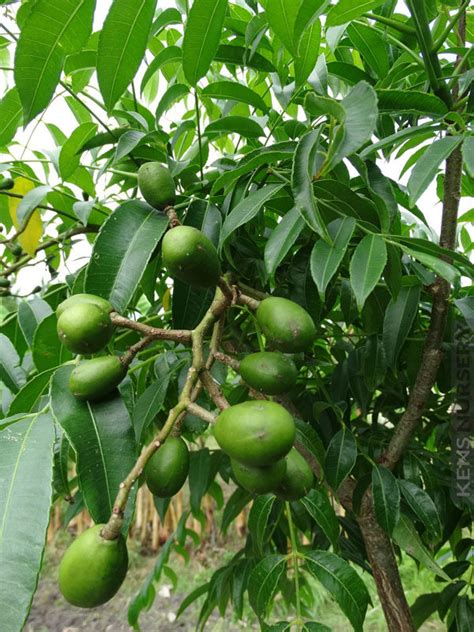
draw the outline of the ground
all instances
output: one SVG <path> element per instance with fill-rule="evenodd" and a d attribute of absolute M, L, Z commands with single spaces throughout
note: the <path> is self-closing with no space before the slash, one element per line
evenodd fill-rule
<path fill-rule="evenodd" d="M 28 621 L 23 632 L 131 632 L 127 622 L 128 604 L 138 590 L 154 563 L 154 555 L 141 553 L 137 544 L 130 546 L 130 570 L 124 583 L 117 596 L 105 605 L 91 610 L 82 610 L 68 605 L 59 592 L 57 584 L 57 569 L 60 558 L 71 538 L 61 533 L 47 549 L 45 562 Z M 202 548 L 191 557 L 191 561 L 186 565 L 177 556 L 172 565 L 179 578 L 177 591 L 172 591 L 165 577 L 157 588 L 157 595 L 151 610 L 143 613 L 140 619 L 141 632 L 173 632 L 177 630 L 189 632 L 195 629 L 201 601 L 196 602 L 176 620 L 176 613 L 182 600 L 191 590 L 206 582 L 221 560 L 228 557 L 237 546 L 236 542 L 229 541 Z M 350 625 L 324 591 L 315 586 L 318 594 L 315 618 L 330 627 L 335 632 L 349 632 Z M 233 621 L 231 615 L 224 620 L 216 614 L 211 617 L 205 628 L 206 632 L 236 632 L 240 630 L 260 630 L 258 623 L 250 610 L 246 610 L 246 617 L 243 622 Z M 425 585 L 429 575 L 417 571 L 414 564 L 407 561 L 401 571 L 411 604 L 419 593 L 430 592 L 430 586 Z M 375 607 L 368 610 L 364 632 L 386 632 L 386 626 L 370 580 L 365 574 L 364 579 L 370 588 Z M 420 628 L 420 632 L 440 632 L 446 629 L 440 621 L 432 620 Z M 325 615 L 317 617 L 318 612 Z"/>

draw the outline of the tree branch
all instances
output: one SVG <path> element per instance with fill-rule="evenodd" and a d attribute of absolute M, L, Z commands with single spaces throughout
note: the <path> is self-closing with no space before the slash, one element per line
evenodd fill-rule
<path fill-rule="evenodd" d="M 112 323 L 117 326 L 137 331 L 145 336 L 149 341 L 145 344 L 149 344 L 155 340 L 168 340 L 178 342 L 191 342 L 192 338 L 192 332 L 189 330 L 171 330 L 153 327 L 149 325 L 128 319 L 113 311 L 110 315 Z M 140 347 L 140 350 L 144 347 Z"/>

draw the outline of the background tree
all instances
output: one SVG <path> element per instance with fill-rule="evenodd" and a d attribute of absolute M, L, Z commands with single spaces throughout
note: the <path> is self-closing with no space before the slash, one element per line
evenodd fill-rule
<path fill-rule="evenodd" d="M 220 499 L 219 482 L 240 478 L 211 437 L 216 411 L 254 399 L 271 398 L 296 418 L 296 448 L 317 479 L 312 489 L 297 501 L 282 500 L 282 494 L 253 495 L 238 485 L 224 508 L 223 529 L 250 503 L 249 532 L 240 552 L 182 605 L 204 596 L 198 627 L 202 628 L 213 610 L 241 612 L 245 594 L 265 629 L 328 629 L 307 619 L 313 601 L 307 578 L 311 576 L 333 595 L 355 630 L 362 630 L 369 595 L 356 566 L 373 575 L 389 630 L 415 630 L 436 609 L 449 630 L 473 630 L 471 539 L 472 481 L 462 492 L 452 475 L 472 462 L 466 407 L 452 417 L 452 405 L 461 402 L 456 386 L 460 339 L 474 315 L 470 264 L 472 210 L 458 218 L 460 196 L 473 196 L 474 142 L 472 131 L 472 16 L 467 2 L 409 0 L 402 14 L 394 2 L 179 0 L 162 10 L 155 0 L 114 0 L 100 32 L 93 32 L 94 0 L 40 0 L 4 3 L 0 52 L 8 89 L 0 101 L 2 264 L 0 279 L 4 316 L 0 334 L 2 397 L 0 484 L 0 627 L 8 632 L 22 629 L 37 582 L 51 503 L 73 493 L 77 510 L 85 505 L 108 543 L 121 542 L 133 513 L 134 497 L 146 463 L 178 429 L 190 447 L 190 507 L 157 559 L 155 570 L 130 606 L 129 621 L 135 627 L 171 554 L 193 536 L 185 526 L 188 511 L 199 517 L 201 497 L 210 489 Z M 254 351 L 275 351 L 277 311 L 264 318 L 254 311 L 271 295 L 289 299 L 309 312 L 316 327 L 314 341 L 294 357 L 299 379 L 284 395 L 264 396 L 238 379 L 239 362 Z M 99 402 L 81 401 L 69 391 L 68 378 L 77 361 L 70 350 L 84 352 L 72 338 L 87 320 L 76 307 L 74 325 L 57 327 L 57 308 L 66 297 L 84 293 L 105 299 L 113 307 L 86 307 L 112 336 L 106 350 L 129 370 L 116 395 Z M 210 260 L 218 251 L 219 263 L 193 265 L 193 275 L 169 284 L 169 275 L 180 276 L 160 242 L 181 224 L 203 231 Z M 408 554 L 439 578 L 439 591 L 407 604 L 397 563 Z M 50 276 L 30 300 L 19 300 L 16 276 L 38 259 L 44 259 Z M 89 263 L 64 279 L 64 266 L 79 234 L 93 245 Z M 433 228 L 432 211 L 416 204 L 435 178 L 442 211 L 440 236 Z M 269 608 L 277 591 L 295 608 L 293 621 L 276 623 Z M 47 117 L 60 100 L 78 122 L 71 134 Z M 166 166 L 162 180 L 137 179 L 138 167 L 153 161 Z M 35 130 L 45 125 L 54 139 L 57 150 L 46 153 L 34 144 Z M 384 162 L 404 157 L 408 186 L 384 168 Z M 33 130 L 25 148 L 16 141 L 19 126 Z M 161 499 L 156 506 L 162 515 L 169 501 Z M 124 568 L 120 553 L 111 564 Z M 78 477 L 68 480 L 73 461 Z"/>

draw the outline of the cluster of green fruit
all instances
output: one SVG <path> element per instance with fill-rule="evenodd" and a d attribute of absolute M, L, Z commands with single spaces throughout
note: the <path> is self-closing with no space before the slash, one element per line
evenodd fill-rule
<path fill-rule="evenodd" d="M 236 481 L 251 493 L 260 494 L 272 492 L 283 500 L 295 500 L 305 495 L 313 485 L 313 474 L 305 460 L 294 447 L 296 430 L 293 418 L 280 403 L 267 400 L 251 400 L 226 408 L 216 419 L 214 433 L 219 446 L 229 456 Z M 250 354 L 242 360 L 238 369 L 244 381 L 253 389 L 267 395 L 278 395 L 288 392 L 295 384 L 298 371 L 292 358 L 288 354 L 296 354 L 309 348 L 315 337 L 315 326 L 310 316 L 301 306 L 285 298 L 269 297 L 260 302 L 256 312 L 258 325 L 275 351 Z M 81 607 L 94 607 L 105 603 L 117 592 L 127 572 L 128 560 L 126 541 L 122 535 L 111 541 L 100 535 L 104 525 L 97 525 L 82 534 L 67 550 L 59 569 L 60 591 L 71 604 Z M 106 299 L 88 294 L 77 294 L 67 299 L 57 307 L 57 332 L 64 345 L 74 353 L 90 355 L 103 349 L 113 335 L 114 327 L 110 315 L 114 308 Z M 218 254 L 212 242 L 200 231 L 192 227 L 179 225 L 167 231 L 162 241 L 162 258 L 170 276 L 192 285 L 204 287 L 216 286 L 222 273 Z M 189 473 L 189 450 L 182 437 L 170 435 L 145 465 L 144 476 L 147 486 L 154 495 L 161 498 L 171 497 L 181 489 Z M 109 355 L 81 361 L 71 372 L 69 384 L 71 392 L 79 399 L 97 401 L 110 393 L 125 377 L 127 368 L 119 357 Z M 139 169 L 138 184 L 143 197 L 156 209 L 164 211 L 176 201 L 174 183 L 168 170 L 158 163 L 147 163 Z"/>

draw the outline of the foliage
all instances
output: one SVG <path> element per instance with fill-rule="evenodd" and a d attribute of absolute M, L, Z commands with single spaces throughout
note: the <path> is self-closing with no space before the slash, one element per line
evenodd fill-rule
<path fill-rule="evenodd" d="M 470 210 L 438 239 L 423 193 L 434 184 L 446 214 L 453 213 L 453 179 L 444 172 L 444 162 L 456 156 L 462 197 L 473 196 L 472 63 L 473 13 L 468 11 L 465 39 L 458 30 L 467 3 L 412 0 L 402 14 L 393 1 L 265 0 L 177 0 L 164 7 L 152 0 L 113 0 L 101 30 L 93 32 L 95 1 L 30 0 L 2 3 L 0 130 L 1 305 L 0 346 L 0 590 L 7 607 L 0 614 L 2 631 L 22 630 L 37 582 L 51 498 L 81 497 L 96 523 L 109 520 L 120 485 L 176 405 L 193 361 L 189 332 L 207 320 L 214 291 L 170 281 L 162 262 L 161 240 L 169 226 L 180 222 L 201 230 L 217 248 L 231 298 L 225 308 L 225 325 L 204 341 L 212 382 L 174 417 L 190 448 L 190 512 L 202 519 L 200 501 L 207 491 L 222 499 L 221 481 L 234 483 L 228 457 L 216 447 L 209 424 L 223 398 L 233 405 L 258 396 L 235 376 L 241 357 L 269 346 L 253 313 L 256 302 L 270 294 L 293 300 L 309 312 L 316 325 L 315 343 L 293 359 L 299 369 L 297 384 L 280 400 L 298 420 L 296 445 L 318 477 L 314 488 L 303 499 L 286 504 L 273 495 L 254 497 L 237 486 L 223 508 L 223 532 L 244 507 L 250 506 L 248 533 L 239 552 L 184 601 L 183 607 L 201 598 L 200 630 L 216 608 L 223 617 L 229 606 L 241 617 L 245 595 L 266 630 L 327 629 L 311 620 L 314 580 L 328 591 L 355 630 L 361 630 L 370 596 L 355 566 L 372 573 L 362 517 L 369 506 L 398 554 L 409 555 L 437 577 L 437 591 L 410 603 L 417 628 L 436 610 L 451 631 L 472 629 L 473 612 L 469 528 L 474 508 L 471 498 L 452 494 L 451 408 L 457 398 L 453 366 L 460 334 L 474 322 L 471 255 Z M 117 312 L 117 330 L 106 351 L 126 357 L 130 369 L 116 396 L 101 402 L 80 402 L 67 390 L 74 359 L 57 339 L 55 308 L 66 296 L 84 292 L 109 299 Z M 420 381 L 423 343 L 432 334 L 434 290 L 448 287 L 452 295 L 440 299 L 447 319 L 440 332 L 444 356 L 410 441 L 391 463 L 386 456 Z M 173 214 L 159 212 L 140 199 L 136 179 L 140 165 L 155 160 L 167 166 L 178 190 Z M 197 535 L 186 528 L 187 509 L 174 536 L 162 548 L 152 573 L 130 607 L 129 622 L 138 629 L 140 612 L 151 605 L 162 572 L 171 573 L 171 550 L 183 553 Z M 43 282 L 26 298 L 20 294 L 29 265 L 44 262 Z M 271 608 L 277 593 L 295 613 L 293 622 L 277 622 Z M 140 332 L 187 330 L 182 337 L 156 337 L 141 345 Z M 88 263 L 69 273 L 68 256 L 91 252 Z M 136 484 L 133 478 L 124 519 L 124 532 L 132 515 Z M 40 131 L 49 132 L 55 149 L 45 150 L 37 139 Z M 395 176 L 395 160 L 403 160 L 408 180 Z M 60 112 L 73 116 L 74 127 L 67 127 Z M 344 516 L 334 510 L 337 500 L 346 508 Z M 74 461 L 78 478 L 67 480 Z"/>

